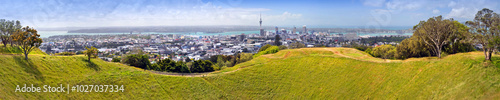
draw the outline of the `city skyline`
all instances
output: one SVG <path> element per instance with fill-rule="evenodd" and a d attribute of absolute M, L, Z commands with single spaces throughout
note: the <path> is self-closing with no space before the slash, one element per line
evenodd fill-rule
<path fill-rule="evenodd" d="M 461 22 L 472 20 L 478 10 L 484 8 L 488 8 L 498 12 L 498 1 L 488 0 L 469 1 L 463 0 L 451 0 L 435 1 L 427 0 L 419 1 L 397 0 L 351 0 L 347 1 L 293 0 L 201 0 L 166 0 L 156 1 L 152 0 L 144 1 L 77 1 L 55 0 L 44 1 L 30 0 L 8 0 L 0 5 L 0 17 L 11 20 L 20 20 L 24 26 L 32 26 L 42 28 L 77 27 L 104 27 L 127 26 L 195 26 L 218 25 L 246 25 L 255 26 L 259 25 L 260 14 L 262 14 L 262 26 L 286 26 L 286 27 L 307 25 L 309 27 L 338 27 L 355 26 L 359 28 L 376 28 L 396 26 L 413 26 L 422 20 L 441 15 L 445 18 L 452 18 Z"/>

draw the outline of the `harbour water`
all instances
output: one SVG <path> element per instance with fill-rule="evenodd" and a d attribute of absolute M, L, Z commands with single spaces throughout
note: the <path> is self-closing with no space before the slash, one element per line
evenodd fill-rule
<path fill-rule="evenodd" d="M 140 34 L 172 34 L 183 35 L 202 36 L 221 35 L 239 35 L 243 33 L 244 34 L 259 34 L 259 31 L 233 31 L 231 32 L 213 33 L 196 32 L 186 33 L 167 33 L 149 32 L 141 32 Z M 129 33 L 69 33 L 66 31 L 39 31 L 38 34 L 40 34 L 40 37 L 45 38 L 47 38 L 51 36 L 62 35 L 114 35 L 127 34 L 131 34 Z M 414 33 L 405 33 L 401 34 L 395 33 L 358 33 L 359 36 L 378 36 L 397 35 L 411 35 Z M 332 34 L 348 34 L 346 33 L 329 33 Z M 273 30 L 266 30 L 269 31 L 275 31 Z M 138 34 L 140 33 L 131 33 L 134 34 Z"/>

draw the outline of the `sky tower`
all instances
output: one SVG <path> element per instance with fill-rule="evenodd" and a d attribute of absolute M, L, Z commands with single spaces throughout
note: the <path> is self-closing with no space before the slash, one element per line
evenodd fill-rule
<path fill-rule="evenodd" d="M 260 14 L 260 22 L 259 20 L 260 25 L 260 29 L 262 29 L 262 23 L 261 12 Z"/>
<path fill-rule="evenodd" d="M 265 36 L 265 33 L 263 28 L 262 27 L 262 23 L 261 12 L 260 14 L 260 22 L 259 20 L 260 26 L 260 34 L 261 36 Z"/>

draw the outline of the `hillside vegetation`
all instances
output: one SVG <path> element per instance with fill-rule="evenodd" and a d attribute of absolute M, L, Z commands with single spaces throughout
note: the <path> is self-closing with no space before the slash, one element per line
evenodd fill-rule
<path fill-rule="evenodd" d="M 421 58 L 413 58 L 405 60 L 385 60 L 372 57 L 361 51 L 349 48 L 303 48 L 282 50 L 274 54 L 263 55 L 241 64 L 219 71 L 208 74 L 204 77 L 190 77 L 159 75 L 151 72 L 117 63 L 111 63 L 96 59 L 86 62 L 86 58 L 82 55 L 72 56 L 52 56 L 36 54 L 30 55 L 30 60 L 26 61 L 19 55 L 0 55 L 0 94 L 0 99 L 145 99 L 274 99 L 500 99 L 500 70 L 494 66 L 499 66 L 500 56 L 493 56 L 493 62 L 483 63 L 484 55 L 480 52 L 461 53 L 447 56 L 441 59 L 433 57 Z M 36 86 L 66 84 L 74 85 L 101 84 L 124 85 L 126 91 L 115 93 L 15 93 L 15 86 L 24 84 L 32 84 Z"/>

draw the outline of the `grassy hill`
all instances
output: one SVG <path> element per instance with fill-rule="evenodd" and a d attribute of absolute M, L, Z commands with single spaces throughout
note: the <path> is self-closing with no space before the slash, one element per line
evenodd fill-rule
<path fill-rule="evenodd" d="M 500 99 L 500 69 L 490 66 L 499 66 L 500 56 L 493 56 L 494 62 L 490 63 L 483 63 L 483 56 L 481 52 L 464 53 L 452 55 L 439 59 L 432 57 L 403 60 L 385 60 L 372 57 L 354 49 L 346 48 L 304 48 L 299 49 L 282 50 L 275 54 L 263 55 L 252 60 L 218 72 L 211 73 L 204 77 L 188 77 L 159 75 L 146 71 L 117 63 L 112 63 L 94 59 L 89 64 L 84 56 L 52 56 L 36 54 L 31 55 L 29 61 L 24 60 L 21 55 L 0 55 L 0 99 L 145 99 L 225 99 L 284 99 Z M 114 93 L 14 93 L 15 86 L 24 84 L 34 84 L 35 86 L 65 84 L 102 84 L 125 85 L 125 92 Z"/>
<path fill-rule="evenodd" d="M 5 48 L 3 44 L 0 44 L 0 54 L 22 54 L 22 52 L 21 48 L 11 47 L 10 45 L 6 45 L 8 46 L 6 47 Z M 29 53 L 32 54 L 41 54 L 45 55 L 47 53 L 45 53 L 39 49 L 35 49 L 31 52 Z"/>

